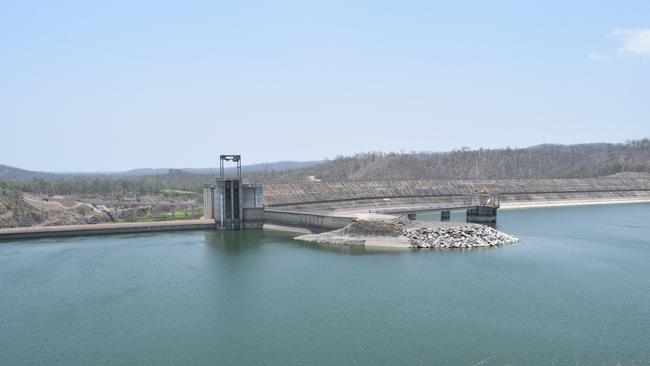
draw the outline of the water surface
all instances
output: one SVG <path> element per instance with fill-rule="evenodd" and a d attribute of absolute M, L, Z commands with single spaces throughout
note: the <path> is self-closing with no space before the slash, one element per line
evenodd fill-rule
<path fill-rule="evenodd" d="M 484 365 L 608 364 L 618 360 L 624 364 L 649 364 L 650 353 L 650 204 L 631 204 L 500 211 L 498 228 L 521 238 L 521 244 L 499 248 L 460 250 L 373 251 L 360 248 L 327 247 L 294 241 L 289 234 L 264 231 L 226 232 L 204 231 L 29 240 L 0 243 L 0 365 L 182 365 L 332 365 L 471 365 L 484 361 Z"/>

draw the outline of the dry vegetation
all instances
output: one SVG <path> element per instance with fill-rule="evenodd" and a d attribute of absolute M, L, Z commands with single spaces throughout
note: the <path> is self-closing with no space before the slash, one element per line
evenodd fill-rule
<path fill-rule="evenodd" d="M 650 139 L 644 139 L 620 144 L 543 145 L 522 149 L 487 149 L 473 150 L 465 149 L 442 153 L 367 153 L 346 157 L 339 157 L 328 162 L 310 167 L 266 174 L 263 172 L 251 173 L 250 177 L 258 181 L 268 181 L 281 182 L 302 180 L 306 177 L 313 176 L 324 181 L 359 180 L 435 179 L 524 178 L 582 178 L 608 175 L 623 172 L 650 172 Z"/>

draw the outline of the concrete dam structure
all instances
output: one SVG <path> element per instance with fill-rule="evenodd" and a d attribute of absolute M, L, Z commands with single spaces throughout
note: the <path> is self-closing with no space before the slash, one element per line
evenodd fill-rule
<path fill-rule="evenodd" d="M 500 204 L 511 205 L 519 203 L 548 203 L 631 200 L 650 200 L 650 173 L 622 173 L 604 177 L 577 179 L 489 179 L 443 180 L 369 181 L 357 181 L 269 184 L 264 186 L 264 206 L 268 209 L 336 215 L 352 215 L 364 212 L 389 213 L 406 213 L 443 211 L 449 208 L 461 208 L 467 206 L 468 193 L 483 190 L 498 193 Z M 448 214 L 443 212 L 442 219 Z"/>
<path fill-rule="evenodd" d="M 358 181 L 279 183 L 260 185 L 245 183 L 241 177 L 241 155 L 221 155 L 220 175 L 215 184 L 204 186 L 204 219 L 214 220 L 216 228 L 232 230 L 261 227 L 265 224 L 270 224 L 295 227 L 318 231 L 339 229 L 356 219 L 364 219 L 404 215 L 415 221 L 417 213 L 429 213 L 440 212 L 441 221 L 450 221 L 451 211 L 465 210 L 467 222 L 496 223 L 497 211 L 501 206 L 561 204 L 601 202 L 650 201 L 650 173 L 621 173 L 605 177 L 558 179 L 458 179 Z M 235 162 L 237 166 L 235 177 L 225 178 L 224 165 L 226 161 Z"/>
<path fill-rule="evenodd" d="M 462 210 L 466 212 L 466 222 L 495 223 L 497 219 L 497 211 L 502 204 L 511 205 L 518 203 L 536 204 L 594 202 L 632 200 L 639 201 L 643 200 L 650 201 L 650 173 L 625 173 L 603 177 L 576 179 L 495 179 L 359 181 L 285 183 L 259 185 L 247 183 L 241 179 L 241 155 L 220 155 L 220 174 L 215 183 L 204 187 L 204 220 L 213 220 L 217 229 L 234 230 L 262 227 L 266 224 L 304 228 L 314 231 L 334 230 L 344 227 L 355 219 L 386 218 L 397 215 L 404 215 L 414 221 L 418 213 L 440 212 L 441 221 L 450 221 L 450 211 Z M 224 162 L 237 163 L 236 176 L 225 177 Z"/>
<path fill-rule="evenodd" d="M 0 239 L 11 239 L 60 236 L 200 229 L 212 228 L 230 230 L 261 228 L 266 224 L 305 229 L 315 232 L 329 231 L 341 228 L 355 220 L 390 215 L 405 215 L 412 219 L 419 213 L 440 212 L 442 222 L 450 219 L 450 210 L 465 210 L 469 222 L 495 222 L 499 207 L 523 205 L 571 204 L 597 202 L 613 202 L 650 201 L 650 173 L 624 173 L 611 176 L 580 179 L 492 179 L 316 182 L 307 183 L 251 184 L 241 180 L 240 157 L 227 154 L 224 158 L 239 163 L 236 177 L 227 177 L 222 173 L 215 183 L 204 186 L 204 216 L 202 220 L 187 220 L 164 222 L 77 225 L 61 227 L 39 227 L 4 229 L 0 231 Z M 490 194 L 473 193 L 482 190 Z"/>
<path fill-rule="evenodd" d="M 405 215 L 413 221 L 418 213 L 440 212 L 442 222 L 450 219 L 450 211 L 465 210 L 467 222 L 495 223 L 497 216 L 497 211 L 501 205 L 569 203 L 636 201 L 650 201 L 650 173 L 624 173 L 611 176 L 579 179 L 478 179 L 454 180 L 355 181 L 266 184 L 263 186 L 243 183 L 240 172 L 236 178 L 219 178 L 216 185 L 207 185 L 204 190 L 206 219 L 213 219 L 217 228 L 230 229 L 260 228 L 264 223 L 304 228 L 318 231 L 338 229 L 346 225 L 356 218 L 362 218 L 371 215 Z M 237 160 L 240 156 L 230 156 Z"/>

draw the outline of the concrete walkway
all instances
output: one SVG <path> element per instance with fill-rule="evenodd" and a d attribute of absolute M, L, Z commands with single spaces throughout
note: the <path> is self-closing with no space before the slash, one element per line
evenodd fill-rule
<path fill-rule="evenodd" d="M 58 226 L 36 227 L 8 228 L 0 229 L 0 240 L 7 239 L 12 239 L 35 238 L 86 235 L 109 234 L 149 232 L 181 230 L 214 229 L 215 225 L 214 220 L 183 220 L 144 222 L 117 223 L 97 224 L 72 225 Z"/>

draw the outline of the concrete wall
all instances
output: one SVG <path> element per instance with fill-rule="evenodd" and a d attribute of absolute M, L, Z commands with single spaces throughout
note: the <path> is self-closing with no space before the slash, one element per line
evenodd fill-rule
<path fill-rule="evenodd" d="M 449 197 L 470 193 L 477 189 L 485 188 L 506 195 L 511 194 L 513 199 L 526 195 L 540 195 L 553 194 L 558 195 L 590 192 L 591 193 L 616 193 L 636 195 L 640 192 L 650 195 L 650 174 L 640 173 L 627 173 L 606 177 L 579 179 L 509 179 L 443 180 L 376 181 L 359 181 L 269 184 L 264 186 L 264 204 L 268 207 L 276 207 L 319 204 L 347 201 L 435 197 Z"/>
<path fill-rule="evenodd" d="M 242 204 L 244 208 L 249 208 L 262 207 L 263 201 L 263 187 L 259 186 L 244 184 L 242 187 Z"/>
<path fill-rule="evenodd" d="M 260 185 L 244 184 L 239 181 L 239 216 L 235 215 L 235 202 L 234 198 L 231 199 L 232 205 L 230 212 L 232 216 L 238 216 L 231 219 L 226 219 L 227 215 L 225 211 L 226 203 L 225 201 L 227 196 L 235 197 L 235 188 L 230 188 L 228 196 L 225 191 L 226 182 L 222 180 L 217 180 L 216 185 L 204 186 L 204 209 L 210 216 L 204 215 L 204 218 L 213 218 L 219 228 L 250 228 L 261 227 L 263 219 L 259 220 L 251 210 L 247 217 L 253 221 L 247 225 L 246 209 L 262 208 L 263 198 L 263 187 Z M 235 180 L 229 180 L 230 185 L 235 184 Z"/>
<path fill-rule="evenodd" d="M 147 222 L 127 223 L 91 224 L 42 227 L 32 227 L 18 228 L 0 229 L 0 240 L 7 240 L 31 238 L 77 236 L 109 234 L 138 233 L 168 231 L 210 229 L 214 229 L 215 225 L 213 220 L 179 220 L 177 221 Z"/>
<path fill-rule="evenodd" d="M 312 229 L 318 231 L 322 231 L 340 229 L 353 221 L 354 218 L 308 213 L 274 210 L 265 210 L 265 222 L 269 224 L 288 226 Z"/>
<path fill-rule="evenodd" d="M 265 213 L 263 208 L 251 208 L 243 207 L 244 225 L 244 229 L 259 229 L 263 228 L 264 223 L 265 219 Z"/>
<path fill-rule="evenodd" d="M 213 218 L 214 218 L 217 225 L 221 225 L 221 218 L 223 214 L 222 210 L 223 200 L 224 199 L 223 194 L 223 187 L 218 187 L 216 184 L 212 196 L 212 205 L 211 209 L 213 214 Z"/>
<path fill-rule="evenodd" d="M 204 212 L 203 219 L 213 219 L 214 217 L 214 189 L 215 189 L 214 185 L 205 185 L 203 191 Z"/>

